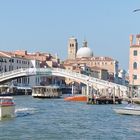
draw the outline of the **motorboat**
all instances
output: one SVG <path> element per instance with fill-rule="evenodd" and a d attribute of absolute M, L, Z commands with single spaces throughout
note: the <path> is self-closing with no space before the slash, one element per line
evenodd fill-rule
<path fill-rule="evenodd" d="M 8 97 L 4 96 L 6 97 L 0 97 L 0 119 L 7 117 L 14 117 L 15 115 L 15 104 L 13 100 L 13 97 L 6 96 Z"/>
<path fill-rule="evenodd" d="M 140 115 L 140 106 L 132 105 L 128 105 L 128 106 L 116 108 L 113 109 L 116 113 L 126 115 Z"/>
<path fill-rule="evenodd" d="M 64 98 L 65 101 L 72 101 L 83 102 L 87 102 L 87 96 L 85 95 L 72 95 L 74 96 L 69 96 Z"/>

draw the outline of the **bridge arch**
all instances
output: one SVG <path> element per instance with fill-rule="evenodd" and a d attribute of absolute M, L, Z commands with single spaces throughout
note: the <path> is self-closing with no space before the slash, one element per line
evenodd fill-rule
<path fill-rule="evenodd" d="M 57 68 L 20 68 L 22 69 L 18 69 L 11 71 L 0 74 L 0 83 L 4 82 L 5 81 L 9 81 L 7 80 L 14 79 L 20 77 L 29 76 L 40 75 L 57 76 L 69 78 L 74 80 L 83 83 L 88 86 L 92 86 L 97 89 L 108 88 L 114 88 L 120 90 L 122 92 L 128 92 L 128 87 L 121 85 L 113 83 L 103 80 L 85 75 L 68 70 Z"/>

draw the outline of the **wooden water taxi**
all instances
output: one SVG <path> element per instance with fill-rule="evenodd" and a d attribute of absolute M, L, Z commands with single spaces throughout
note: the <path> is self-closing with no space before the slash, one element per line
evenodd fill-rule
<path fill-rule="evenodd" d="M 62 91 L 60 87 L 58 86 L 53 86 L 55 85 L 51 86 L 34 86 L 32 89 L 32 96 L 35 98 L 57 98 L 61 97 L 62 93 Z"/>
<path fill-rule="evenodd" d="M 9 96 L 5 97 L 0 97 L 0 119 L 7 117 L 14 117 L 15 115 L 15 104 L 13 100 L 13 97 L 7 97 Z"/>

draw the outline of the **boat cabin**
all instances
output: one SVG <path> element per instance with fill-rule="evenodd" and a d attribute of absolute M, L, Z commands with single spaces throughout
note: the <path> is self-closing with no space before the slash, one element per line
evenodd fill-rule
<path fill-rule="evenodd" d="M 0 97 L 0 106 L 10 106 L 15 105 L 14 100 L 13 102 L 13 97 Z"/>
<path fill-rule="evenodd" d="M 59 98 L 62 94 L 62 89 L 58 86 L 34 86 L 32 89 L 32 95 L 33 97 L 42 98 Z"/>

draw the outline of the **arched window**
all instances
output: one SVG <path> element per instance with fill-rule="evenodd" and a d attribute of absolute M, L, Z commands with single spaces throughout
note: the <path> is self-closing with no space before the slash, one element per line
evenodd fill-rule
<path fill-rule="evenodd" d="M 137 69 L 137 63 L 135 61 L 133 64 L 133 69 Z"/>

